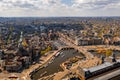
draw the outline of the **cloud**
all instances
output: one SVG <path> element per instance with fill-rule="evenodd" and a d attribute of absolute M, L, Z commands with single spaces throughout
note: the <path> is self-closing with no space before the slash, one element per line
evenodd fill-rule
<path fill-rule="evenodd" d="M 70 1 L 66 0 L 0 0 L 0 16 L 80 16 L 99 15 L 97 16 L 102 15 L 120 15 L 120 11 L 118 10 L 120 10 L 119 6 L 120 8 L 120 0 L 68 0 Z M 114 10 L 113 14 L 109 14 L 108 12 L 112 12 L 111 10 L 113 9 L 114 9 Z M 101 11 L 104 11 L 104 14 L 100 14 Z M 92 13 L 93 12 L 95 13 Z"/>
<path fill-rule="evenodd" d="M 111 5 L 113 5 L 117 6 L 118 5 L 117 9 L 118 8 L 119 8 L 118 2 L 119 4 L 120 2 L 120 0 L 74 0 L 73 8 L 74 7 L 84 9 L 98 9 L 107 8 L 111 7 L 112 8 L 117 8 Z M 108 7 L 108 6 L 109 6 L 110 7 Z"/>
<path fill-rule="evenodd" d="M 4 0 L 0 1 L 0 2 L 3 6 L 4 7 L 8 7 L 9 6 L 11 8 L 19 7 L 20 8 L 30 8 L 30 9 L 34 7 L 37 8 L 43 7 L 43 8 L 47 6 L 47 7 L 50 6 L 57 4 L 59 0 L 58 1 L 54 0 Z"/>

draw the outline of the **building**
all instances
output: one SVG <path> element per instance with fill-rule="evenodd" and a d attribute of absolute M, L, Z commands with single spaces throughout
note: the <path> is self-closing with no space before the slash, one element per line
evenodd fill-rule
<path fill-rule="evenodd" d="M 0 60 L 0 67 L 3 68 L 4 68 L 5 64 L 5 60 Z"/>
<path fill-rule="evenodd" d="M 16 72 L 20 71 L 20 70 L 22 67 L 22 63 L 20 62 L 7 62 L 7 64 L 5 66 L 5 70 L 9 71 L 10 72 Z"/>
<path fill-rule="evenodd" d="M 75 44 L 79 46 L 86 45 L 88 45 L 88 40 L 86 38 L 86 40 L 81 38 L 77 38 L 75 41 Z"/>
<path fill-rule="evenodd" d="M 0 60 L 2 60 L 3 59 L 5 54 L 4 55 L 4 51 L 0 51 Z"/>
<path fill-rule="evenodd" d="M 77 69 L 76 74 L 78 74 L 78 75 L 81 80 L 85 80 L 90 78 L 94 76 L 96 76 L 103 73 L 111 70 L 116 68 L 120 67 L 120 62 L 118 61 L 119 62 L 109 63 L 111 62 L 106 62 L 100 65 L 88 68 L 89 69 L 83 68 L 80 67 L 80 65 Z"/>
<path fill-rule="evenodd" d="M 23 67 L 28 68 L 31 63 L 31 58 L 29 57 L 25 57 L 27 56 L 21 58 L 22 66 L 25 66 Z"/>
<path fill-rule="evenodd" d="M 101 38 L 97 38 L 94 37 L 90 38 L 76 38 L 75 43 L 75 44 L 79 46 L 92 45 L 101 45 L 103 42 Z"/>
<path fill-rule="evenodd" d="M 120 38 L 118 37 L 114 37 L 112 40 L 114 45 L 120 45 Z"/>

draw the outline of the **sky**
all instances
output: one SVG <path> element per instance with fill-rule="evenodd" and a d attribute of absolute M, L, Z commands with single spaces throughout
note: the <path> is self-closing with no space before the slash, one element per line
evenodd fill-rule
<path fill-rule="evenodd" d="M 97 16 L 120 16 L 120 0 L 0 0 L 0 17 L 66 17 L 64 16 L 68 17 L 70 16 L 74 17 L 74 16 L 78 17 Z"/>

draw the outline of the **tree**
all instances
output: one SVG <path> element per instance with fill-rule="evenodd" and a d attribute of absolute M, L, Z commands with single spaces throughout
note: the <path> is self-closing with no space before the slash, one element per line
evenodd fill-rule
<path fill-rule="evenodd" d="M 44 54 L 48 52 L 52 49 L 49 45 L 45 50 L 41 51 L 41 54 Z"/>
<path fill-rule="evenodd" d="M 24 39 L 22 43 L 23 46 L 25 47 L 29 46 L 28 45 L 25 39 Z"/>
<path fill-rule="evenodd" d="M 108 57 L 112 55 L 112 50 L 107 50 L 106 53 L 107 58 Z"/>

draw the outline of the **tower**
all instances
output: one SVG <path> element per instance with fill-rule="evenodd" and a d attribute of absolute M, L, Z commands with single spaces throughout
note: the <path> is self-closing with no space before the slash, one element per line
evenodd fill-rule
<path fill-rule="evenodd" d="M 19 49 L 21 46 L 22 48 L 23 36 L 23 32 L 21 32 L 20 38 L 18 44 Z"/>

